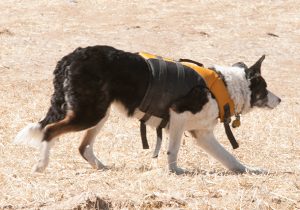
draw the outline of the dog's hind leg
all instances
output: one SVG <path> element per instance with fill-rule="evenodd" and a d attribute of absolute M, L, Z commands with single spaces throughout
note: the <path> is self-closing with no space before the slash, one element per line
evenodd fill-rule
<path fill-rule="evenodd" d="M 43 130 L 43 137 L 42 141 L 40 145 L 40 157 L 37 164 L 34 166 L 33 171 L 36 172 L 40 172 L 44 171 L 47 166 L 49 162 L 49 160 L 50 150 L 54 143 L 53 139 L 58 136 L 64 133 L 69 132 L 73 130 L 75 131 L 75 127 L 71 126 L 71 123 L 75 116 L 74 112 L 72 111 L 68 111 L 64 119 L 58 122 L 47 125 Z"/>
<path fill-rule="evenodd" d="M 104 124 L 107 120 L 109 115 L 110 109 L 108 109 L 104 118 L 102 118 L 98 124 L 96 126 L 85 131 L 83 138 L 82 136 L 81 144 L 79 148 L 79 151 L 81 155 L 93 168 L 98 169 L 104 169 L 105 167 L 106 166 L 102 164 L 95 155 L 93 149 L 93 145 L 95 141 L 97 135 L 100 131 Z"/>
<path fill-rule="evenodd" d="M 49 157 L 50 149 L 53 144 L 53 140 L 60 135 L 65 133 L 85 130 L 97 125 L 99 121 L 103 118 L 105 118 L 106 112 L 108 108 L 108 104 L 106 102 L 100 110 L 96 110 L 98 106 L 85 107 L 80 110 L 76 112 L 69 110 L 63 120 L 53 123 L 47 125 L 43 130 L 44 137 L 43 138 L 40 149 L 40 158 L 38 162 L 34 168 L 34 172 L 42 172 L 47 166 L 49 161 Z"/>
<path fill-rule="evenodd" d="M 193 131 L 191 132 L 196 139 L 199 146 L 209 154 L 223 164 L 226 168 L 230 170 L 238 173 L 242 173 L 246 172 L 246 167 L 242 164 L 221 145 L 216 139 L 212 131 L 208 130 L 196 130 L 198 131 Z"/>

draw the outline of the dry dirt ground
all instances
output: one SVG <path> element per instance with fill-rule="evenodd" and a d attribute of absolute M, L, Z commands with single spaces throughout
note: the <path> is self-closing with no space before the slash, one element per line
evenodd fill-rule
<path fill-rule="evenodd" d="M 121 209 L 151 209 L 155 208 L 184 209 L 300 209 L 300 104 L 300 8 L 298 0 L 235 1 L 227 0 L 163 0 L 159 1 L 151 0 L 118 1 L 112 0 L 55 0 L 51 1 L 41 0 L 2 0 L 0 4 L 0 177 L 0 209 L 99 209 L 104 208 Z M 232 150 L 221 126 L 215 131 L 219 141 L 244 163 L 270 170 L 269 175 L 236 175 L 229 172 L 196 146 L 191 136 L 186 133 L 179 155 L 179 165 L 196 172 L 191 175 L 178 176 L 168 173 L 166 159 L 166 146 L 169 138 L 165 138 L 160 156 L 157 162 L 151 160 L 152 150 L 143 151 L 139 134 L 139 125 L 137 121 L 125 118 L 114 109 L 108 122 L 99 136 L 95 148 L 98 157 L 112 168 L 106 171 L 95 171 L 79 156 L 78 149 L 81 133 L 64 135 L 56 144 L 52 151 L 49 166 L 44 174 L 32 174 L 31 169 L 37 158 L 38 151 L 29 147 L 16 145 L 11 143 L 18 131 L 30 122 L 35 122 L 45 115 L 53 89 L 52 84 L 52 72 L 59 58 L 78 47 L 98 44 L 111 45 L 127 51 L 146 51 L 173 58 L 184 57 L 194 59 L 207 65 L 215 64 L 228 65 L 241 60 L 251 65 L 263 54 L 267 54 L 263 66 L 263 73 L 268 82 L 270 89 L 281 97 L 283 101 L 279 107 L 274 110 L 256 110 L 242 118 L 242 126 L 234 131 L 241 147 L 235 151 Z M 150 148 L 154 147 L 154 130 L 149 131 Z"/>

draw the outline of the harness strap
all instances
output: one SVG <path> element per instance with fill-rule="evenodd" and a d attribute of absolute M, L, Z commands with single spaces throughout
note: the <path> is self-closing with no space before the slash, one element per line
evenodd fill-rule
<path fill-rule="evenodd" d="M 235 149 L 239 147 L 239 145 L 234 136 L 230 128 L 230 124 L 229 124 L 231 120 L 230 117 L 230 108 L 228 102 L 224 107 L 224 121 L 223 125 L 224 123 L 225 132 L 234 150 Z"/>
<path fill-rule="evenodd" d="M 141 137 L 142 141 L 143 149 L 149 149 L 149 145 L 147 140 L 146 131 L 146 127 L 145 122 L 141 121 L 140 122 L 140 129 Z"/>
<path fill-rule="evenodd" d="M 149 113 L 145 113 L 144 115 L 140 120 L 140 121 L 145 123 L 145 122 L 149 120 L 151 116 Z"/>
<path fill-rule="evenodd" d="M 149 146 L 147 138 L 147 133 L 146 126 L 145 122 L 149 120 L 151 116 L 151 114 L 146 112 L 140 121 L 140 130 L 143 148 L 144 149 L 149 149 Z M 161 147 L 162 139 L 162 128 L 163 128 L 167 125 L 168 121 L 168 119 L 164 117 L 157 129 L 157 138 L 156 147 L 153 156 L 155 158 L 154 156 L 158 156 L 159 151 Z M 158 56 L 157 58 L 159 62 L 160 73 L 161 72 L 165 72 L 167 67 L 167 65 L 165 61 L 164 61 L 162 57 Z"/>
<path fill-rule="evenodd" d="M 204 66 L 203 64 L 193 60 L 189 59 L 184 59 L 180 58 L 179 61 L 180 62 L 184 62 L 193 63 L 201 67 L 205 67 Z"/>
<path fill-rule="evenodd" d="M 163 118 L 158 128 L 165 128 L 167 126 L 169 119 L 165 118 Z"/>
<path fill-rule="evenodd" d="M 155 148 L 152 158 L 157 158 L 161 147 L 162 141 L 162 128 L 160 127 L 156 129 L 157 137 L 156 145 Z"/>

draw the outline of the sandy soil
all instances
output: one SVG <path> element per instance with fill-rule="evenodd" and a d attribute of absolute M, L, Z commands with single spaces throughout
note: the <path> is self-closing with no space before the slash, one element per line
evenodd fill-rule
<path fill-rule="evenodd" d="M 117 1 L 79 0 L 60 0 L 47 1 L 12 0 L 0 2 L 0 185 L 0 209 L 91 209 L 110 208 L 147 209 L 160 208 L 203 209 L 300 209 L 300 101 L 300 9 L 298 0 L 241 1 L 217 0 L 182 1 L 162 0 Z M 238 150 L 232 151 L 221 126 L 217 129 L 216 134 L 222 144 L 244 163 L 270 170 L 269 175 L 237 175 L 229 173 L 219 164 L 198 148 L 188 134 L 184 138 L 184 142 L 179 155 L 179 165 L 195 171 L 194 175 L 178 176 L 168 173 L 166 161 L 166 137 L 158 162 L 151 161 L 152 150 L 143 151 L 140 140 L 138 122 L 124 117 L 114 109 L 109 121 L 105 126 L 95 146 L 96 153 L 101 160 L 112 167 L 109 171 L 95 171 L 80 157 L 77 148 L 80 142 L 80 133 L 64 135 L 56 144 L 51 153 L 51 163 L 44 174 L 31 174 L 31 168 L 36 161 L 38 152 L 34 149 L 28 147 L 15 145 L 11 143 L 17 132 L 29 122 L 35 122 L 44 116 L 47 110 L 52 92 L 52 72 L 57 61 L 63 56 L 79 46 L 97 45 L 111 45 L 124 50 L 135 51 L 146 51 L 168 57 L 177 58 L 183 57 L 194 59 L 208 66 L 212 64 L 228 65 L 241 60 L 251 65 L 263 54 L 267 56 L 263 66 L 263 73 L 268 82 L 270 89 L 281 97 L 284 102 L 274 111 L 257 110 L 242 118 L 242 126 L 234 131 L 241 146 Z M 149 131 L 150 147 L 154 148 L 154 132 Z"/>

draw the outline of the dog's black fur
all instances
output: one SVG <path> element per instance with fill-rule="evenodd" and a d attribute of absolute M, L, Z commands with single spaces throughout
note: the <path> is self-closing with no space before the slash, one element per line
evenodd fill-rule
<path fill-rule="evenodd" d="M 189 111 L 194 114 L 202 110 L 203 106 L 208 102 L 208 98 L 209 90 L 206 88 L 197 86 L 191 90 L 187 95 L 181 98 L 174 102 L 171 108 L 178 113 L 181 113 L 188 110 Z"/>
<path fill-rule="evenodd" d="M 51 123 L 60 121 L 65 118 L 68 110 L 74 111 L 74 116 L 69 124 L 73 126 L 73 131 L 86 129 L 95 125 L 104 117 L 108 108 L 112 102 L 117 101 L 121 103 L 128 111 L 128 116 L 131 116 L 140 104 L 144 96 L 148 86 L 150 75 L 147 63 L 138 53 L 133 53 L 121 51 L 109 46 L 92 46 L 94 47 L 80 48 L 59 60 L 54 72 L 54 87 L 55 91 L 51 100 L 51 106 L 46 116 L 40 123 L 42 128 Z M 171 106 L 173 110 L 179 113 L 189 110 L 193 113 L 199 112 L 208 101 L 208 90 L 205 88 L 199 88 L 195 87 L 185 97 L 177 99 Z M 48 140 L 46 131 L 44 140 Z"/>
<path fill-rule="evenodd" d="M 54 72 L 54 87 L 55 91 L 51 100 L 51 106 L 44 120 L 40 122 L 43 128 L 50 123 L 58 121 L 64 118 L 67 111 L 67 107 L 76 113 L 76 117 L 73 120 L 75 125 L 87 127 L 94 126 L 105 114 L 111 102 L 115 100 L 120 102 L 125 105 L 128 110 L 128 115 L 132 115 L 134 111 L 139 105 L 144 96 L 147 86 L 149 78 L 149 73 L 147 65 L 143 59 L 136 54 L 120 51 L 108 46 L 94 46 L 96 47 L 79 48 L 63 58 L 58 63 Z"/>

